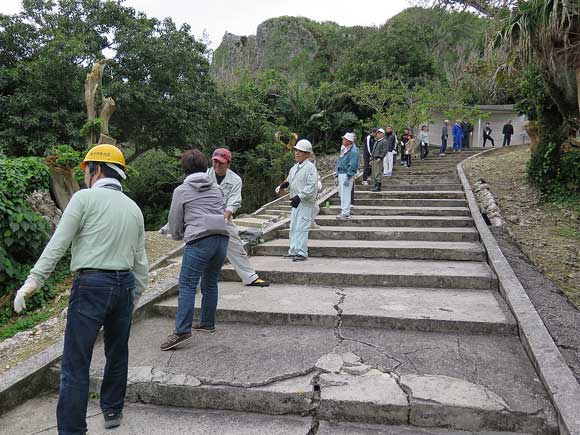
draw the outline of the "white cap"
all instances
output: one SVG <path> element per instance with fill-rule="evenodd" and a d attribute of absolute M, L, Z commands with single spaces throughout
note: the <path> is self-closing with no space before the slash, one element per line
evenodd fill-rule
<path fill-rule="evenodd" d="M 354 143 L 355 139 L 355 134 L 351 132 L 347 132 L 348 133 L 344 133 L 346 134 L 341 137 L 345 139 L 346 139 L 353 143 Z"/>
<path fill-rule="evenodd" d="M 377 132 L 381 132 L 384 136 L 385 133 L 385 130 L 383 128 L 379 128 L 377 131 Z"/>
<path fill-rule="evenodd" d="M 312 153 L 312 146 L 311 142 L 306 139 L 302 139 L 298 141 L 294 147 L 294 148 L 304 152 Z"/>

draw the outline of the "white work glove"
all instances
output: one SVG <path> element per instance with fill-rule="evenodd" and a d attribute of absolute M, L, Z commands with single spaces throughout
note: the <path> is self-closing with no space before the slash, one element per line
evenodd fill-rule
<path fill-rule="evenodd" d="M 170 233 L 168 231 L 168 224 L 167 224 L 160 228 L 158 232 L 162 235 L 164 235 L 169 238 L 171 238 L 172 237 Z"/>
<path fill-rule="evenodd" d="M 275 193 L 278 194 L 279 194 L 280 190 L 281 190 L 280 186 L 277 186 L 275 189 Z"/>
<path fill-rule="evenodd" d="M 23 311 L 26 307 L 26 299 L 28 299 L 41 288 L 41 284 L 38 281 L 31 277 L 28 277 L 24 284 L 18 291 L 14 300 L 14 308 L 15 312 L 19 313 Z"/>

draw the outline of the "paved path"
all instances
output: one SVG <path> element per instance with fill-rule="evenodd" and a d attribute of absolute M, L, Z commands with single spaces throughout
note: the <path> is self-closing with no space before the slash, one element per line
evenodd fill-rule
<path fill-rule="evenodd" d="M 252 261 L 261 275 L 273 281 L 271 288 L 244 288 L 230 265 L 224 267 L 221 277 L 217 333 L 202 333 L 173 352 L 160 352 L 159 345 L 172 329 L 177 303 L 175 295 L 156 303 L 152 315 L 136 323 L 132 332 L 128 400 L 150 405 L 128 405 L 125 433 L 150 433 L 131 430 L 139 425 L 202 425 L 215 419 L 216 433 L 382 434 L 558 433 L 554 412 L 545 391 L 519 341 L 515 321 L 498 293 L 497 277 L 488 266 L 455 172 L 455 164 L 474 151 L 415 161 L 411 170 L 397 165 L 394 176 L 383 180 L 383 193 L 370 192 L 367 186 L 358 186 L 352 220 L 336 221 L 339 199 L 332 198 L 328 207 L 323 207 L 312 232 L 309 261 L 296 264 L 282 257 L 288 246 L 288 230 L 279 231 L 279 238 L 256 247 Z M 103 349 L 98 345 L 93 359 L 92 382 L 97 389 L 104 364 Z M 288 213 L 289 207 L 281 203 L 263 212 L 266 216 Z M 199 433 L 194 430 L 179 432 L 155 431 L 151 433 Z M 52 406 L 50 396 L 37 406 Z"/>

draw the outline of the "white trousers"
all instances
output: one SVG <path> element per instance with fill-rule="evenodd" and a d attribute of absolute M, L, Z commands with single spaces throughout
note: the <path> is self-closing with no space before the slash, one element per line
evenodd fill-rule
<path fill-rule="evenodd" d="M 354 176 L 348 179 L 347 174 L 343 173 L 338 175 L 338 187 L 341 203 L 341 215 L 349 216 L 351 212 L 351 199 Z"/>
<path fill-rule="evenodd" d="M 383 159 L 383 164 L 384 168 L 383 169 L 383 175 L 388 176 L 392 175 L 393 167 L 394 163 L 393 154 L 397 154 L 393 152 L 388 152 L 384 160 Z"/>
<path fill-rule="evenodd" d="M 226 221 L 226 225 L 229 235 L 229 240 L 227 254 L 227 258 L 229 262 L 234 268 L 239 277 L 241 278 L 244 285 L 248 285 L 257 279 L 258 277 L 255 270 L 251 264 L 246 252 L 243 246 L 243 242 L 239 235 L 239 230 L 232 219 Z"/>

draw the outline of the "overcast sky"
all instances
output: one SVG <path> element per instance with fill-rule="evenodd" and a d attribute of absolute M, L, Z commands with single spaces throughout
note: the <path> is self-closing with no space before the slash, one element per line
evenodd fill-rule
<path fill-rule="evenodd" d="M 143 12 L 150 17 L 163 18 L 169 16 L 178 24 L 185 22 L 191 26 L 193 34 L 200 37 L 206 30 L 211 43 L 210 47 L 214 49 L 219 45 L 223 36 L 226 31 L 238 35 L 255 35 L 258 24 L 269 18 L 285 15 L 302 16 L 318 21 L 333 21 L 345 26 L 360 25 L 380 25 L 410 5 L 406 0 L 360 0 L 356 1 L 334 0 L 214 0 L 210 1 L 190 0 L 126 0 L 124 4 Z M 21 0 L 0 0 L 0 13 L 9 14 L 18 13 L 21 9 Z"/>

